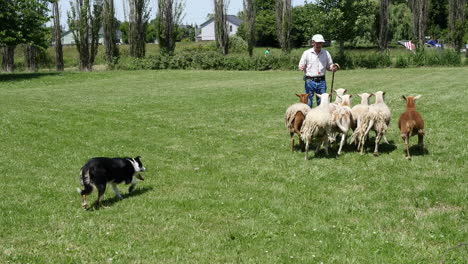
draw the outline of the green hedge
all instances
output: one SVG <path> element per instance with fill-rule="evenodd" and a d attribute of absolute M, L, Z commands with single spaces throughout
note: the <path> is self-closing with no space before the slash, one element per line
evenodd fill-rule
<path fill-rule="evenodd" d="M 300 58 L 293 56 L 286 55 L 266 56 L 258 56 L 251 58 L 247 56 L 237 55 L 232 55 L 224 56 L 218 52 L 212 51 L 205 51 L 203 52 L 182 52 L 173 56 L 153 55 L 141 59 L 131 58 L 127 58 L 120 61 L 116 68 L 129 70 L 148 69 L 187 69 L 210 70 L 240 70 L 244 71 L 253 70 L 261 71 L 268 70 L 293 70 L 297 68 L 297 64 Z"/>
<path fill-rule="evenodd" d="M 289 54 L 279 52 L 266 56 L 258 54 L 251 59 L 247 54 L 245 42 L 241 39 L 232 38 L 232 48 L 239 51 L 225 56 L 218 52 L 214 42 L 206 45 L 192 45 L 184 47 L 173 56 L 149 55 L 141 59 L 131 58 L 126 49 L 121 49 L 119 59 L 108 69 L 125 69 L 129 70 L 150 69 L 186 69 L 209 70 L 239 70 L 246 71 L 253 70 L 257 71 L 274 70 L 296 70 L 302 51 L 295 50 Z M 366 68 L 370 69 L 390 67 L 401 68 L 427 66 L 459 66 L 468 65 L 468 59 L 462 59 L 459 53 L 450 49 L 441 50 L 433 49 L 428 49 L 414 53 L 403 50 L 399 53 L 393 54 L 393 58 L 389 53 L 383 53 L 372 51 L 336 53 L 336 49 L 331 49 L 333 61 L 340 64 L 342 69 Z M 40 68 L 55 68 L 55 60 L 52 53 L 41 50 L 39 57 Z M 22 45 L 16 51 L 16 70 L 24 70 L 24 59 L 22 55 Z M 66 67 L 78 67 L 78 58 L 67 56 L 65 61 Z M 104 64 L 103 52 L 100 52 L 96 58 L 96 64 Z M 70 51 L 71 47 L 65 47 Z"/>
<path fill-rule="evenodd" d="M 117 69 L 135 70 L 142 69 L 187 69 L 210 70 L 240 70 L 244 71 L 253 70 L 259 71 L 272 70 L 296 70 L 300 57 L 299 55 L 284 54 L 264 56 L 255 56 L 252 58 L 242 54 L 233 54 L 225 56 L 215 51 L 198 50 L 198 51 L 191 50 L 189 51 L 183 51 L 173 56 L 153 55 L 146 57 L 142 59 L 128 58 L 121 59 L 116 66 Z M 460 55 L 453 50 L 435 51 L 431 50 L 422 52 L 401 54 L 393 60 L 388 53 L 371 52 L 350 54 L 346 53 L 344 55 L 336 54 L 332 54 L 334 62 L 339 63 L 342 69 L 367 68 L 369 69 L 391 67 L 401 68 L 419 66 L 463 66 Z"/>

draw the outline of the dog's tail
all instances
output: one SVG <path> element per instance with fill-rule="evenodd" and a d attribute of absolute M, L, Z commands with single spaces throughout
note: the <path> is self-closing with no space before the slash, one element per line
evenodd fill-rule
<path fill-rule="evenodd" d="M 93 186 L 92 188 L 91 182 L 89 169 L 83 169 L 83 167 L 80 171 L 80 181 L 81 185 L 85 187 L 84 191 L 79 188 L 75 189 L 82 195 L 86 195 L 92 192 Z"/>

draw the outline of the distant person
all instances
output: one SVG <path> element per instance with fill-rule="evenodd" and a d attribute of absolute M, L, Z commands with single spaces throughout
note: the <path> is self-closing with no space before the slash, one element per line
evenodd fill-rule
<path fill-rule="evenodd" d="M 308 104 L 311 108 L 313 105 L 313 100 L 315 93 L 322 94 L 326 92 L 326 82 L 325 80 L 326 70 L 336 72 L 338 68 L 334 65 L 331 57 L 330 53 L 322 48 L 323 44 L 325 41 L 322 35 L 316 33 L 311 40 L 311 44 L 313 48 L 306 50 L 303 54 L 301 58 L 298 66 L 299 70 L 304 71 L 305 89 L 305 93 L 311 93 L 308 100 Z M 320 105 L 321 100 L 317 96 L 317 105 Z"/>
<path fill-rule="evenodd" d="M 270 54 L 270 50 L 268 47 L 265 51 L 265 56 L 268 56 Z"/>

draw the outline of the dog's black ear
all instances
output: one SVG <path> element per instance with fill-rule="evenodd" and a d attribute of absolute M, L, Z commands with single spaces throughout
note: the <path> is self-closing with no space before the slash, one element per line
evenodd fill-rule
<path fill-rule="evenodd" d="M 136 158 L 135 156 L 135 160 L 137 160 L 141 158 L 141 156 L 137 156 Z"/>

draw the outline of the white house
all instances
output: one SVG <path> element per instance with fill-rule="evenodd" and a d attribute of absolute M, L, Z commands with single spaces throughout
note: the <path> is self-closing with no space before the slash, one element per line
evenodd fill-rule
<path fill-rule="evenodd" d="M 62 45 L 73 45 L 76 43 L 75 42 L 72 31 L 67 31 L 62 34 Z M 117 29 L 116 32 L 116 37 L 117 43 L 122 43 L 122 33 L 121 31 Z M 103 44 L 104 42 L 104 35 L 102 27 L 99 32 L 99 41 L 98 39 L 99 44 Z M 53 45 L 55 45 L 55 41 L 53 39 L 52 44 Z"/>
<path fill-rule="evenodd" d="M 201 32 L 197 37 L 197 41 L 206 41 L 215 40 L 215 27 L 214 18 L 212 18 L 200 25 Z M 239 18 L 233 15 L 227 15 L 227 20 L 229 36 L 235 35 L 237 32 L 238 28 L 242 22 Z"/>

